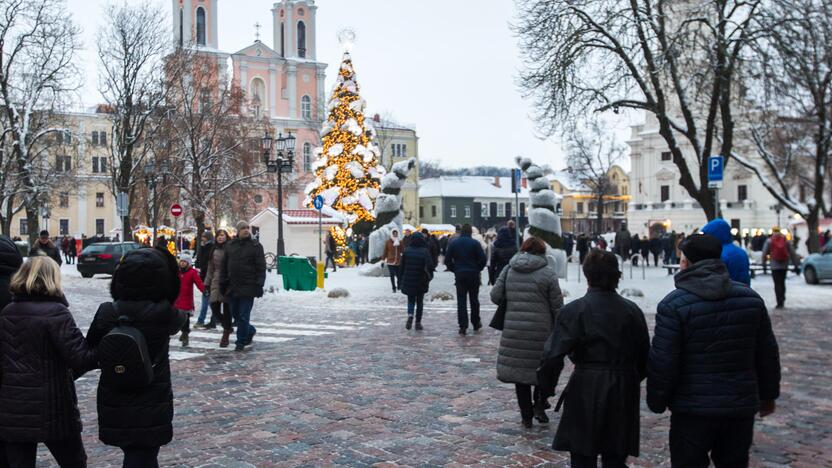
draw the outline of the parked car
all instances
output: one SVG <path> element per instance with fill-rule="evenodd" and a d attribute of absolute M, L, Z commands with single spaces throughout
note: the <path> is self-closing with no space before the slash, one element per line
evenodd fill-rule
<path fill-rule="evenodd" d="M 811 254 L 803 260 L 802 269 L 805 280 L 808 284 L 817 284 L 821 281 L 828 280 L 832 280 L 832 245 L 827 244 L 821 253 Z"/>
<path fill-rule="evenodd" d="M 105 274 L 112 275 L 122 257 L 127 253 L 133 250 L 140 248 L 140 244 L 133 242 L 120 243 L 116 242 L 97 242 L 89 245 L 83 249 L 77 260 L 77 268 L 82 277 L 89 278 L 96 274 Z"/>

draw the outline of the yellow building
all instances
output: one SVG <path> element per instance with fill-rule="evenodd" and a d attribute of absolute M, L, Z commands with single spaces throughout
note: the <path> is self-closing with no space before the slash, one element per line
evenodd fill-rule
<path fill-rule="evenodd" d="M 552 190 L 563 197 L 560 208 L 562 228 L 564 232 L 593 234 L 598 233 L 597 222 L 597 201 L 592 192 L 583 182 L 574 180 L 566 171 L 557 171 L 549 175 Z M 603 197 L 602 210 L 602 222 L 600 233 L 606 232 L 617 231 L 623 223 L 626 223 L 628 203 L 631 199 L 628 174 L 618 165 L 613 165 L 608 173 L 614 188 L 614 193 Z"/>
<path fill-rule="evenodd" d="M 404 223 L 414 226 L 420 226 L 419 207 L 419 165 L 418 138 L 415 129 L 399 124 L 389 119 L 383 119 L 377 114 L 372 117 L 372 123 L 377 133 L 377 141 L 381 154 L 381 164 L 389 171 L 393 164 L 411 158 L 415 158 L 416 164 L 402 189 L 402 198 L 404 218 Z"/>

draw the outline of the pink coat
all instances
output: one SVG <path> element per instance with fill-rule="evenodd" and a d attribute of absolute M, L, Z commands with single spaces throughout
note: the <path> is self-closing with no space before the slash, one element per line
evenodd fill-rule
<path fill-rule="evenodd" d="M 185 272 L 179 271 L 180 285 L 180 290 L 179 295 L 174 305 L 175 308 L 181 310 L 191 311 L 195 310 L 193 288 L 195 284 L 200 291 L 204 291 L 204 285 L 196 269 L 189 267 Z"/>

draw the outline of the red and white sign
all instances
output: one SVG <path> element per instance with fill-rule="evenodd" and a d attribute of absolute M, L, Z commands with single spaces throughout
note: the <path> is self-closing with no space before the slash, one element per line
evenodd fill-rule
<path fill-rule="evenodd" d="M 183 212 L 183 209 L 181 205 L 177 204 L 173 204 L 170 209 L 170 212 L 172 216 L 177 217 L 181 216 Z"/>

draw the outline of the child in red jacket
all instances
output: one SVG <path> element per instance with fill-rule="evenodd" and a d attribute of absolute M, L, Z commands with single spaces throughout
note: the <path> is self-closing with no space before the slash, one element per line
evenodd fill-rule
<path fill-rule="evenodd" d="M 190 323 L 190 318 L 194 310 L 194 298 L 193 289 L 195 284 L 201 293 L 204 291 L 204 285 L 198 273 L 192 266 L 192 260 L 189 254 L 181 254 L 179 262 L 180 293 L 173 307 L 187 313 L 188 318 L 183 326 L 180 338 L 183 347 L 187 347 L 189 343 Z"/>

